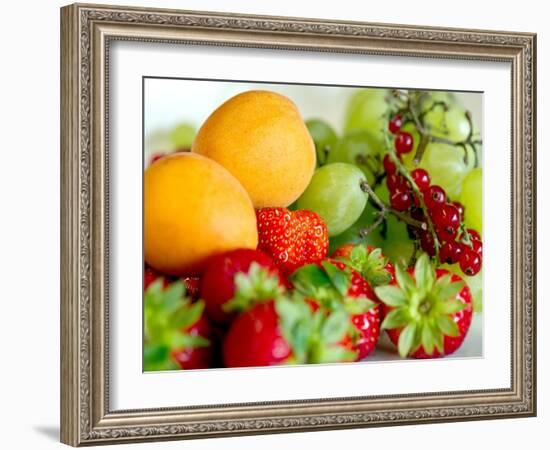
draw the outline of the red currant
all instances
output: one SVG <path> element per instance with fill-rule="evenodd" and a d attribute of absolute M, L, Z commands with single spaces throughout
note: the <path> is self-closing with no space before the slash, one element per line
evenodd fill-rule
<path fill-rule="evenodd" d="M 446 200 L 446 193 L 441 187 L 436 185 L 432 185 L 427 189 L 423 192 L 424 196 L 424 200 L 426 205 L 429 210 L 433 209 L 440 205 L 444 204 Z"/>
<path fill-rule="evenodd" d="M 416 207 L 411 210 L 411 217 L 416 220 L 421 222 L 425 222 L 425 217 L 423 211 L 420 207 Z"/>
<path fill-rule="evenodd" d="M 395 173 L 393 173 L 386 178 L 386 183 L 389 191 L 393 191 L 397 188 L 403 185 L 402 184 L 401 176 Z"/>
<path fill-rule="evenodd" d="M 401 129 L 403 122 L 401 115 L 397 114 L 390 121 L 388 127 L 390 132 L 394 134 L 398 132 Z"/>
<path fill-rule="evenodd" d="M 383 163 L 384 171 L 385 169 L 387 175 L 390 175 L 396 173 L 396 166 L 394 162 L 392 160 L 389 154 L 384 155 Z"/>
<path fill-rule="evenodd" d="M 462 221 L 464 217 L 464 207 L 461 203 L 457 201 L 453 201 L 452 204 L 453 205 L 458 209 L 460 215 L 460 219 L 462 223 Z"/>
<path fill-rule="evenodd" d="M 482 256 L 482 249 L 483 245 L 481 241 L 479 240 L 472 240 L 472 250 L 476 252 L 478 255 Z"/>
<path fill-rule="evenodd" d="M 394 145 L 397 152 L 399 154 L 409 153 L 413 148 L 413 137 L 410 133 L 406 132 L 400 132 L 396 136 Z"/>
<path fill-rule="evenodd" d="M 425 231 L 420 233 L 420 244 L 422 248 L 428 255 L 433 257 L 435 254 L 435 245 L 434 240 L 432 235 L 429 231 Z"/>
<path fill-rule="evenodd" d="M 460 258 L 459 262 L 461 270 L 468 276 L 474 276 L 479 272 L 481 268 L 482 262 L 481 256 L 473 250 L 469 248 L 464 248 L 463 252 Z"/>
<path fill-rule="evenodd" d="M 470 237 L 470 240 L 475 241 L 481 241 L 481 237 L 478 232 L 473 229 L 470 228 L 466 229 L 466 230 Z M 465 234 L 463 232 L 460 237 L 460 241 L 461 240 L 465 242 L 466 240 Z"/>
<path fill-rule="evenodd" d="M 390 196 L 390 203 L 393 208 L 398 211 L 404 211 L 408 209 L 412 206 L 413 202 L 412 196 L 410 191 L 396 188 L 394 192 Z"/>
<path fill-rule="evenodd" d="M 436 228 L 446 230 L 449 234 L 452 230 L 456 236 L 456 234 L 460 225 L 460 216 L 459 211 L 454 205 L 450 204 L 444 204 L 437 207 L 432 210 L 432 219 Z"/>
<path fill-rule="evenodd" d="M 463 251 L 463 246 L 461 243 L 454 241 L 448 241 L 442 245 L 439 255 L 441 263 L 453 264 L 459 262 L 460 257 Z"/>
<path fill-rule="evenodd" d="M 413 179 L 420 191 L 422 191 L 428 188 L 430 184 L 430 178 L 428 172 L 423 169 L 419 168 L 412 171 L 411 175 Z"/>

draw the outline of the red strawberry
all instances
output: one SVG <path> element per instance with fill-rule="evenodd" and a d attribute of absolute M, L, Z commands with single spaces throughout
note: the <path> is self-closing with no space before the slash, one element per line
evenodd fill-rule
<path fill-rule="evenodd" d="M 314 307 L 311 303 L 298 296 L 291 298 L 283 296 L 274 300 L 258 303 L 239 315 L 232 323 L 224 341 L 223 352 L 225 366 L 233 367 L 269 366 L 269 365 L 341 362 L 353 360 L 355 353 L 349 350 L 343 343 L 349 324 L 349 316 L 342 310 L 328 313 Z"/>
<path fill-rule="evenodd" d="M 197 369 L 210 367 L 213 357 L 213 348 L 212 344 L 207 346 L 192 346 L 180 349 L 173 350 L 171 355 L 173 359 L 175 359 L 182 369 Z M 214 335 L 212 327 L 204 315 L 201 315 L 198 321 L 181 330 L 190 337 L 203 337 L 211 342 Z"/>
<path fill-rule="evenodd" d="M 395 274 L 395 269 L 392 263 L 382 253 L 381 249 L 363 244 L 345 244 L 334 251 L 331 257 L 343 262 L 361 274 L 373 288 L 374 287 L 390 283 L 393 279 Z"/>
<path fill-rule="evenodd" d="M 263 208 L 256 211 L 259 237 L 258 248 L 271 256 L 284 274 L 289 274 L 305 264 L 318 262 L 324 259 L 328 253 L 328 231 L 325 223 L 316 213 L 306 210 L 289 211 L 285 208 Z"/>
<path fill-rule="evenodd" d="M 226 366 L 233 367 L 266 366 L 283 363 L 290 358 L 292 351 L 290 345 L 283 336 L 279 323 L 279 318 L 275 308 L 274 300 L 268 302 L 258 303 L 249 310 L 238 317 L 233 323 L 224 340 L 224 361 Z"/>
<path fill-rule="evenodd" d="M 219 324 L 226 324 L 236 315 L 223 309 L 225 305 L 234 298 L 238 280 L 241 284 L 241 294 L 246 289 L 247 298 L 255 297 L 257 299 L 273 298 L 282 288 L 283 282 L 278 270 L 271 258 L 261 251 L 248 249 L 238 249 L 216 255 L 209 260 L 201 280 L 200 295 L 206 304 L 206 313 L 211 320 Z M 234 311 L 245 308 L 233 308 Z M 264 267 L 263 271 L 257 270 Z M 256 268 L 252 268 L 255 263 Z"/>
<path fill-rule="evenodd" d="M 149 160 L 149 165 L 153 164 L 153 163 L 162 158 L 166 156 L 167 154 L 163 152 L 157 152 L 152 154 Z"/>
<path fill-rule="evenodd" d="M 192 277 L 176 278 L 169 276 L 163 275 L 158 272 L 154 269 L 146 265 L 144 269 L 144 292 L 149 286 L 149 285 L 159 278 L 163 278 L 163 286 L 166 288 L 169 284 L 178 280 L 183 281 L 186 287 L 186 291 L 187 295 L 194 299 L 199 299 L 199 285 L 200 279 L 197 277 Z"/>
<path fill-rule="evenodd" d="M 317 265 L 307 265 L 297 270 L 292 276 L 292 280 L 298 291 L 305 295 L 316 299 L 321 306 L 330 311 L 344 310 L 349 314 L 348 319 L 352 324 L 342 343 L 356 353 L 356 361 L 364 358 L 374 350 L 380 333 L 380 308 L 375 294 L 368 282 L 356 271 L 347 266 L 343 262 L 334 260 L 327 260 Z"/>
<path fill-rule="evenodd" d="M 210 368 L 214 355 L 214 331 L 204 315 L 204 302 L 200 301 L 192 303 L 191 299 L 185 296 L 185 287 L 183 281 L 175 281 L 165 288 L 160 280 L 151 284 L 146 290 L 144 300 L 144 367 L 145 371 L 160 370 L 170 370 L 178 368 L 189 369 Z"/>
<path fill-rule="evenodd" d="M 381 328 L 386 329 L 391 340 L 397 347 L 401 357 L 409 356 L 416 358 L 433 358 L 453 353 L 460 347 L 469 329 L 472 317 L 472 300 L 470 290 L 459 276 L 442 269 L 434 270 L 426 253 L 418 258 L 415 267 L 406 271 L 396 266 L 396 280 L 389 285 L 377 287 L 374 291 L 384 304 L 387 313 Z"/>
<path fill-rule="evenodd" d="M 196 277 L 184 277 L 180 279 L 184 282 L 187 290 L 187 295 L 194 299 L 199 299 L 200 278 Z"/>

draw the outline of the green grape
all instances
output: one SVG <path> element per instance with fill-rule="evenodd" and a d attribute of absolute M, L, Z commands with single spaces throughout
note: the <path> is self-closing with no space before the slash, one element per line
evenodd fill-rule
<path fill-rule="evenodd" d="M 367 130 L 372 132 L 377 144 L 377 149 L 378 153 L 384 152 L 384 135 L 386 128 L 387 117 L 389 113 L 389 102 L 386 100 L 390 92 L 386 89 L 380 89 L 370 88 L 357 91 L 351 98 L 347 108 L 345 119 L 344 129 L 346 132 L 356 130 Z"/>
<path fill-rule="evenodd" d="M 480 233 L 482 232 L 482 183 L 482 168 L 475 168 L 465 177 L 462 184 L 462 188 L 459 200 L 464 206 L 464 218 L 466 226 L 474 229 Z"/>
<path fill-rule="evenodd" d="M 386 220 L 385 239 L 382 245 L 383 253 L 394 263 L 398 263 L 403 266 L 407 266 L 411 260 L 415 251 L 415 247 L 414 242 L 410 239 L 406 224 L 392 215 L 387 215 Z"/>
<path fill-rule="evenodd" d="M 196 132 L 195 128 L 191 125 L 187 123 L 182 123 L 175 127 L 170 133 L 170 138 L 173 144 L 175 149 L 186 149 L 190 148 L 193 142 Z"/>
<path fill-rule="evenodd" d="M 422 92 L 423 98 L 421 102 L 421 111 L 427 111 L 431 108 L 442 108 L 442 106 L 434 106 L 435 103 L 443 103 L 447 106 L 450 106 L 456 103 L 456 99 L 453 93 L 446 91 L 432 91 L 428 92 Z"/>
<path fill-rule="evenodd" d="M 386 182 L 386 178 L 384 178 L 383 181 L 374 188 L 374 191 L 377 197 L 385 204 L 389 204 L 389 199 L 390 195 L 387 186 Z"/>
<path fill-rule="evenodd" d="M 469 161 L 468 166 L 464 161 L 464 149 L 460 146 L 454 146 L 446 144 L 436 143 L 429 143 L 426 147 L 419 166 L 428 171 L 431 179 L 431 184 L 438 185 L 444 189 L 449 197 L 456 200 L 459 196 L 463 180 L 471 169 L 471 162 Z"/>
<path fill-rule="evenodd" d="M 324 121 L 317 119 L 311 119 L 306 121 L 306 125 L 316 147 L 317 159 L 318 164 L 321 165 L 325 163 L 327 154 L 332 151 L 338 141 L 338 137 L 334 130 Z"/>
<path fill-rule="evenodd" d="M 424 117 L 424 124 L 427 129 L 432 135 L 448 139 L 454 142 L 464 141 L 470 133 L 471 128 L 470 123 L 466 116 L 466 110 L 456 105 L 449 107 L 446 112 L 443 107 L 437 106 L 432 110 L 427 113 Z"/>
<path fill-rule="evenodd" d="M 413 147 L 412 151 L 401 155 L 401 158 L 404 166 L 409 170 L 413 170 L 415 167 L 413 163 L 414 158 L 416 154 L 420 141 L 420 134 L 417 129 L 413 122 L 407 122 L 400 130 L 410 133 L 413 137 Z"/>
<path fill-rule="evenodd" d="M 366 237 L 361 237 L 360 232 L 363 229 L 371 225 L 377 218 L 379 210 L 369 202 L 368 202 L 363 212 L 357 221 L 345 231 L 340 234 L 329 239 L 329 254 L 330 254 L 339 247 L 345 244 L 355 244 L 362 243 L 376 247 L 381 247 L 383 240 L 380 233 L 381 230 L 380 226 L 368 233 Z"/>
<path fill-rule="evenodd" d="M 297 202 L 298 209 L 312 210 L 321 216 L 327 225 L 329 236 L 336 236 L 348 228 L 359 218 L 365 207 L 368 197 L 366 193 L 361 190 L 360 183 L 366 179 L 363 172 L 355 166 L 347 163 L 331 163 L 316 170 L 308 186 Z"/>
<path fill-rule="evenodd" d="M 482 306 L 483 276 L 483 269 L 474 276 L 468 276 L 463 273 L 458 264 L 448 265 L 449 264 L 444 264 L 439 267 L 447 270 L 460 276 L 468 286 L 471 292 L 474 312 L 481 312 L 483 308 Z"/>
<path fill-rule="evenodd" d="M 144 144 L 145 150 L 144 161 L 148 166 L 151 156 L 155 153 L 169 153 L 175 150 L 170 138 L 169 134 L 165 129 L 161 129 L 146 135 Z"/>
<path fill-rule="evenodd" d="M 374 184 L 375 180 L 375 176 L 373 172 L 378 172 L 380 169 L 380 163 L 377 157 L 378 150 L 377 148 L 378 144 L 372 133 L 365 131 L 353 131 L 345 135 L 335 146 L 328 155 L 326 163 L 343 162 L 355 165 L 361 169 L 365 175 L 370 185 Z"/>

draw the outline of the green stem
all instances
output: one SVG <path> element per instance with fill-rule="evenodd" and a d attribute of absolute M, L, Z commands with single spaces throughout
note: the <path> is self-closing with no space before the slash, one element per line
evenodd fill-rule
<path fill-rule="evenodd" d="M 385 134 L 386 145 L 391 158 L 395 165 L 399 173 L 407 179 L 419 201 L 422 210 L 427 222 L 427 227 L 432 235 L 434 242 L 434 246 L 437 258 L 439 258 L 439 254 L 440 244 L 432 221 L 427 207 L 425 203 L 423 195 L 420 191 L 406 168 L 402 164 L 389 140 L 388 135 Z"/>
<path fill-rule="evenodd" d="M 369 196 L 380 210 L 381 215 L 385 216 L 387 213 L 391 213 L 397 217 L 401 220 L 410 225 L 423 230 L 426 230 L 426 224 L 411 217 L 384 204 L 380 198 L 376 194 L 367 181 L 362 181 L 360 185 L 361 189 L 365 192 L 369 194 Z"/>

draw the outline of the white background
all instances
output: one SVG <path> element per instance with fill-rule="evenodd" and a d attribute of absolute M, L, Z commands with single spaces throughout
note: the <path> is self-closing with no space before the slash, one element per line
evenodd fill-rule
<path fill-rule="evenodd" d="M 2 448 L 58 448 L 57 431 L 59 412 L 59 268 L 59 50 L 59 1 L 29 2 L 18 5 L 14 2 L 3 7 L 2 48 L 1 94 L 0 98 L 1 124 L 0 200 L 1 204 L 0 239 L 3 314 L 0 329 L 2 356 L 0 389 L 2 424 Z M 489 3 L 464 0 L 442 8 L 440 2 L 413 2 L 401 0 L 361 3 L 351 0 L 321 3 L 278 0 L 270 2 L 206 0 L 145 2 L 134 0 L 134 5 L 214 10 L 385 22 L 533 31 L 539 33 L 538 111 L 539 133 L 539 201 L 541 205 L 550 186 L 544 170 L 550 163 L 546 151 L 550 144 L 545 125 L 550 119 L 547 81 L 550 75 L 548 39 L 547 18 L 541 2 L 534 1 Z M 548 351 L 543 342 L 549 342 L 550 336 L 544 318 L 550 314 L 546 301 L 550 292 L 543 282 L 548 267 L 547 256 L 549 242 L 543 231 L 539 238 L 539 323 L 539 416 L 535 418 L 373 429 L 151 444 L 143 444 L 139 448 L 235 449 L 332 448 L 346 444 L 385 448 L 461 449 L 488 446 L 501 449 L 524 448 L 544 448 L 550 423 L 548 381 Z M 538 228 L 545 231 L 550 224 L 540 206 Z"/>

